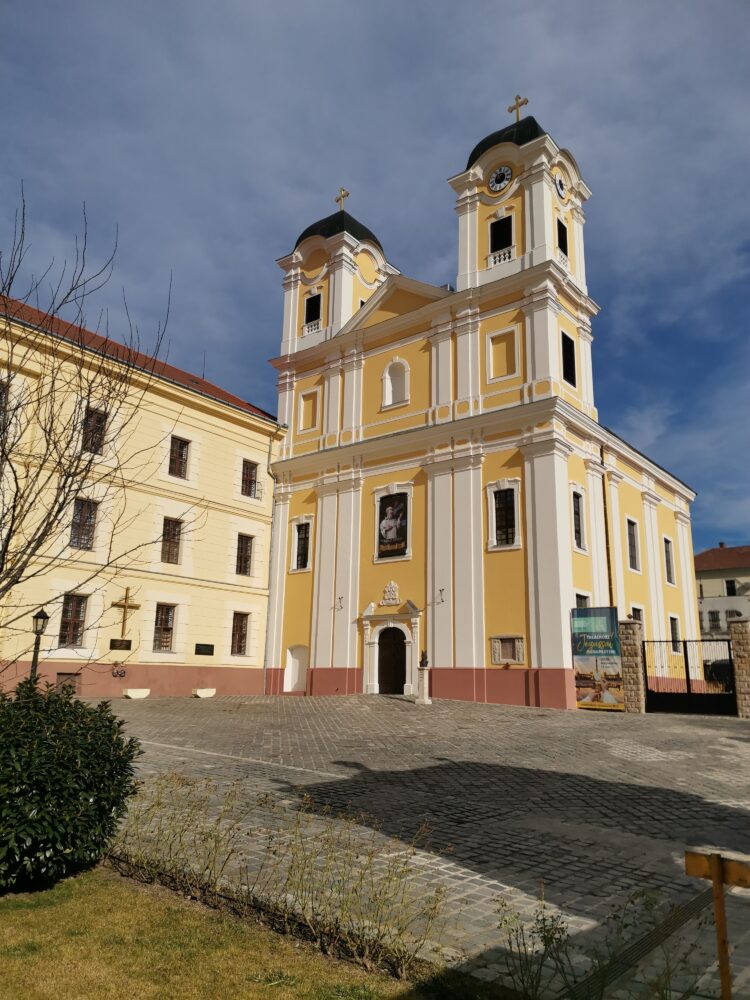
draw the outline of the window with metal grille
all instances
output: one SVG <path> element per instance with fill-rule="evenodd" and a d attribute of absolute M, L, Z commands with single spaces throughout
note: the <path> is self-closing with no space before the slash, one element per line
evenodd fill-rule
<path fill-rule="evenodd" d="M 712 610 L 708 612 L 709 630 L 712 631 L 719 631 L 721 628 L 721 619 L 720 612 L 716 610 Z"/>
<path fill-rule="evenodd" d="M 568 254 L 568 233 L 567 226 L 559 218 L 557 221 L 557 238 L 558 248 L 567 258 Z"/>
<path fill-rule="evenodd" d="M 671 646 L 673 652 L 679 653 L 681 649 L 680 637 L 679 620 L 675 616 L 670 616 L 669 619 L 670 626 Z"/>
<path fill-rule="evenodd" d="M 495 542 L 497 546 L 514 545 L 516 540 L 515 493 L 514 488 L 503 488 L 494 491 L 495 517 Z"/>
<path fill-rule="evenodd" d="M 309 522 L 304 522 L 296 525 L 296 554 L 295 569 L 304 569 L 308 568 L 309 552 L 310 526 Z"/>
<path fill-rule="evenodd" d="M 87 600 L 85 596 L 73 594 L 64 594 L 59 639 L 59 647 L 75 647 L 83 645 L 83 639 L 85 623 L 85 615 Z"/>
<path fill-rule="evenodd" d="M 631 609 L 631 616 L 633 620 L 643 623 L 643 610 L 639 607 L 633 606 Z"/>
<path fill-rule="evenodd" d="M 172 436 L 170 446 L 169 469 L 169 474 L 178 478 L 187 479 L 187 472 L 190 441 Z"/>
<path fill-rule="evenodd" d="M 562 356 L 562 371 L 563 379 L 571 385 L 575 387 L 577 385 L 576 374 L 576 367 L 575 344 L 574 340 L 566 334 L 562 332 L 561 336 Z"/>
<path fill-rule="evenodd" d="M 583 500 L 582 493 L 573 491 L 573 508 L 574 538 L 576 547 L 582 549 L 584 540 L 583 531 L 582 504 Z"/>
<path fill-rule="evenodd" d="M 161 561 L 165 563 L 179 564 L 182 521 L 165 517 L 163 523 Z"/>
<path fill-rule="evenodd" d="M 580 594 L 576 594 L 576 608 L 580 609 L 584 608 L 588 608 L 590 605 L 590 598 L 586 595 Z"/>
<path fill-rule="evenodd" d="M 87 550 L 93 549 L 96 518 L 98 504 L 90 500 L 82 499 L 76 499 L 74 503 L 70 539 L 70 547 Z"/>
<path fill-rule="evenodd" d="M 666 579 L 669 584 L 675 584 L 673 558 L 673 550 L 672 541 L 666 537 L 664 540 L 664 549 L 665 563 Z"/>
<path fill-rule="evenodd" d="M 312 322 L 319 321 L 321 317 L 321 294 L 316 294 L 307 297 L 305 300 L 305 314 L 304 321 L 305 325 Z"/>
<path fill-rule="evenodd" d="M 246 655 L 247 649 L 248 621 L 249 617 L 248 613 L 234 612 L 233 617 L 232 629 L 231 652 L 232 655 Z"/>
<path fill-rule="evenodd" d="M 490 253 L 494 253 L 498 251 L 510 248 L 513 244 L 512 229 L 512 216 L 509 215 L 492 222 L 490 226 Z"/>
<path fill-rule="evenodd" d="M 82 451 L 100 455 L 103 451 L 105 436 L 107 416 L 105 411 L 87 406 L 85 412 L 83 423 Z"/>
<path fill-rule="evenodd" d="M 248 535 L 239 534 L 238 538 L 236 562 L 236 574 L 241 575 L 250 576 L 252 567 L 252 555 L 253 537 Z"/>
<path fill-rule="evenodd" d="M 638 524 L 633 520 L 627 518 L 627 529 L 628 551 L 629 569 L 637 571 L 641 570 L 640 569 L 638 535 Z"/>
<path fill-rule="evenodd" d="M 726 596 L 737 596 L 737 581 L 733 579 L 729 580 L 725 580 L 725 586 Z"/>
<path fill-rule="evenodd" d="M 175 606 L 164 604 L 157 604 L 156 607 L 154 637 L 154 651 L 171 651 L 173 647 L 175 610 Z"/>
<path fill-rule="evenodd" d="M 250 497 L 256 497 L 257 493 L 257 477 L 258 465 L 250 460 L 243 460 L 242 467 L 242 474 L 241 491 L 242 495 Z"/>

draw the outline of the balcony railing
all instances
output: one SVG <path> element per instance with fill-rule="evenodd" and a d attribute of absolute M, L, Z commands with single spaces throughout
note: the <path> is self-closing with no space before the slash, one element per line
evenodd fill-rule
<path fill-rule="evenodd" d="M 494 252 L 489 254 L 487 258 L 487 267 L 493 267 L 498 264 L 508 262 L 514 259 L 515 255 L 515 247 L 511 246 Z"/>
<path fill-rule="evenodd" d="M 558 248 L 557 253 L 557 259 L 560 264 L 565 268 L 569 268 L 569 261 L 568 257 L 562 250 Z"/>
<path fill-rule="evenodd" d="M 304 336 L 315 333 L 319 332 L 321 328 L 321 324 L 320 320 L 315 320 L 303 325 L 302 332 L 302 336 Z"/>

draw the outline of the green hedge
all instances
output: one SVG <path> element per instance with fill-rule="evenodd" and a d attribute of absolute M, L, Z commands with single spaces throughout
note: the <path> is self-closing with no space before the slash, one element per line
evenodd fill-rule
<path fill-rule="evenodd" d="M 45 691 L 29 679 L 21 682 L 12 696 L 0 693 L 0 888 L 20 888 L 49 883 L 99 860 L 126 810 L 127 800 L 135 791 L 134 762 L 141 752 L 137 739 L 122 736 L 123 723 L 114 716 L 107 702 L 92 706 L 75 699 L 70 687 L 58 692 L 48 686 Z"/>

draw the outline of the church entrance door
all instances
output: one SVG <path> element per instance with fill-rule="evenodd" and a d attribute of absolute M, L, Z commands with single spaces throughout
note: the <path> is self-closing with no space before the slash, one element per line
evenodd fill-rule
<path fill-rule="evenodd" d="M 404 634 L 399 628 L 391 627 L 383 630 L 380 634 L 378 640 L 378 689 L 380 694 L 403 694 L 406 677 L 406 651 Z"/>

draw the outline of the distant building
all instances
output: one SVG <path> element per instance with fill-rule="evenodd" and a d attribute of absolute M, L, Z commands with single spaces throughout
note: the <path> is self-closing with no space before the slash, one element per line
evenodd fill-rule
<path fill-rule="evenodd" d="M 695 558 L 695 566 L 699 597 L 699 613 L 701 633 L 716 638 L 728 637 L 730 619 L 738 617 L 750 617 L 750 545 L 740 546 L 727 546 L 721 541 L 718 546 L 697 554 Z"/>

